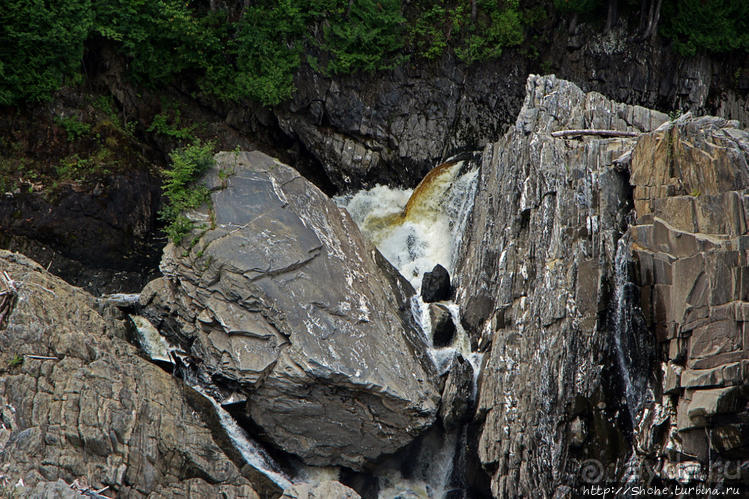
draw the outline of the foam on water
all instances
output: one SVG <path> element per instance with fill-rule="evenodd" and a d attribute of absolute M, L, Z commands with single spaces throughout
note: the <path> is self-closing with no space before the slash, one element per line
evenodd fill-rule
<path fill-rule="evenodd" d="M 418 291 L 411 301 L 412 315 L 423 334 L 426 345 L 432 345 L 432 335 L 428 304 L 424 303 L 420 296 L 421 281 L 424 273 L 432 270 L 439 263 L 452 275 L 456 266 L 464 232 L 473 204 L 479 169 L 463 171 L 463 162 L 443 164 L 433 169 L 415 189 L 399 189 L 379 185 L 371 189 L 335 198 L 337 204 L 347 209 L 362 232 Z M 435 439 L 434 435 L 422 440 L 414 471 L 405 477 L 397 469 L 386 469 L 380 473 L 380 499 L 421 497 L 426 498 L 442 498 L 447 493 L 458 436 L 456 431 Z M 429 349 L 430 356 L 439 374 L 449 371 L 455 357 L 460 353 L 474 368 L 474 394 L 481 361 L 481 354 L 471 352 L 469 339 L 461 324 L 458 305 L 451 301 L 444 301 L 456 327 L 455 339 L 450 347 Z"/>
<path fill-rule="evenodd" d="M 346 208 L 363 233 L 419 292 L 423 273 L 431 270 L 437 264 L 442 264 L 451 274 L 454 269 L 462 234 L 472 203 L 477 175 L 476 170 L 459 175 L 463 162 L 442 164 L 431 171 L 414 190 L 394 188 L 379 185 L 353 194 L 334 198 L 338 205 Z"/>

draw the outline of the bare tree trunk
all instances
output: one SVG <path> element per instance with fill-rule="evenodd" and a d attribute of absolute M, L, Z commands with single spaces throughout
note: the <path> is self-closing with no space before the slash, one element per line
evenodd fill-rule
<path fill-rule="evenodd" d="M 577 25 L 577 21 L 578 15 L 576 11 L 572 16 L 569 23 L 568 32 L 570 35 L 574 34 Z"/>
<path fill-rule="evenodd" d="M 657 33 L 657 25 L 659 20 L 662 0 L 651 0 L 647 27 L 642 37 L 643 39 L 654 38 Z"/>
<path fill-rule="evenodd" d="M 474 24 L 477 18 L 477 0 L 471 0 L 471 22 Z"/>
<path fill-rule="evenodd" d="M 613 26 L 616 22 L 618 17 L 618 4 L 617 0 L 608 0 L 608 9 L 607 20 L 606 25 L 604 31 L 605 34 L 609 33 Z"/>
<path fill-rule="evenodd" d="M 651 40 L 655 40 L 658 31 L 658 27 L 660 16 L 662 0 L 657 0 L 657 5 L 655 11 L 652 29 L 651 30 Z"/>

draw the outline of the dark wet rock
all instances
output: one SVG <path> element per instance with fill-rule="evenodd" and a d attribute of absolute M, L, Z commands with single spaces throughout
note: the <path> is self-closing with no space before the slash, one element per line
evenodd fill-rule
<path fill-rule="evenodd" d="M 441 404 L 439 414 L 444 428 L 447 432 L 454 430 L 463 423 L 470 419 L 473 406 L 473 384 L 474 370 L 470 363 L 459 354 L 455 359 L 446 381 L 442 394 Z"/>
<path fill-rule="evenodd" d="M 142 166 L 129 172 L 108 176 L 95 186 L 63 186 L 55 193 L 21 191 L 14 193 L 0 193 L 0 247 L 22 252 L 34 258 L 71 283 L 88 288 L 92 292 L 134 291 L 143 286 L 143 280 L 148 278 L 149 270 L 155 270 L 158 259 L 158 251 L 154 249 L 153 234 L 160 194 L 158 186 L 160 181 Z"/>
<path fill-rule="evenodd" d="M 433 346 L 439 348 L 449 346 L 453 341 L 456 332 L 456 328 L 451 314 L 448 308 L 441 304 L 435 304 L 433 303 L 429 305 L 429 311 L 432 333 L 432 342 Z"/>
<path fill-rule="evenodd" d="M 637 138 L 602 139 L 594 136 L 572 141 L 552 137 L 549 132 L 581 128 L 601 128 L 640 132 L 651 131 L 668 119 L 665 115 L 644 108 L 614 103 L 597 93 L 586 94 L 573 84 L 552 77 L 531 76 L 528 80 L 526 100 L 514 127 L 497 143 L 485 148 L 472 219 L 456 274 L 460 286 L 456 294 L 475 342 L 491 343 L 479 384 L 477 421 L 484 421 L 477 452 L 486 470 L 492 470 L 492 493 L 497 496 L 553 494 L 558 486 L 575 483 L 575 454 L 570 450 L 574 439 L 565 428 L 575 415 L 568 412 L 578 396 L 592 408 L 584 417 L 601 421 L 600 430 L 585 446 L 590 456 L 607 463 L 606 451 L 620 442 L 615 426 L 616 408 L 596 405 L 602 393 L 616 400 L 621 398 L 618 388 L 609 386 L 608 379 L 615 377 L 615 359 L 610 354 L 613 340 L 608 323 L 600 312 L 607 307 L 613 287 L 613 267 L 617 240 L 630 208 L 626 175 L 615 170 L 613 161 L 634 148 Z"/>
<path fill-rule="evenodd" d="M 240 387 L 248 397 L 248 413 L 274 444 L 316 466 L 335 464 L 356 467 L 405 445 L 435 420 L 439 395 L 425 343 L 411 321 L 409 300 L 414 290 L 379 253 L 364 240 L 348 214 L 292 169 L 259 152 L 218 154 L 216 168 L 207 174 L 205 181 L 213 189 L 211 206 L 190 215 L 205 225 L 204 233 L 190 248 L 167 245 L 161 267 L 165 277 L 150 284 L 141 296 L 153 321 L 200 360 L 204 372 Z"/>
<path fill-rule="evenodd" d="M 596 23 L 579 23 L 573 33 L 552 27 L 568 23 L 569 17 L 557 11 L 557 19 L 547 19 L 546 41 L 537 46 L 543 61 L 528 56 L 526 48 L 507 48 L 499 58 L 467 66 L 451 55 L 424 64 L 412 59 L 406 66 L 389 71 L 327 77 L 302 66 L 295 79 L 297 91 L 292 101 L 273 110 L 279 126 L 287 136 L 297 141 L 323 165 L 330 180 L 341 191 L 382 183 L 414 186 L 432 167 L 458 151 L 479 148 L 498 140 L 515 119 L 524 99 L 523 84 L 529 73 L 540 71 L 539 64 L 547 72 L 574 82 L 585 91 L 596 91 L 617 101 L 667 111 L 678 110 L 717 115 L 749 124 L 747 54 L 729 58 L 704 55 L 684 58 L 675 51 L 668 40 L 659 38 L 651 43 L 644 43 L 635 31 L 622 23 L 605 34 Z"/>
<path fill-rule="evenodd" d="M 0 418 L 0 473 L 12 484 L 19 480 L 42 497 L 63 487 L 60 479 L 68 484 L 84 480 L 97 490 L 104 487 L 121 497 L 173 496 L 170 491 L 192 489 L 191 480 L 200 480 L 200 491 L 214 497 L 225 490 L 245 491 L 241 493 L 227 493 L 228 497 L 255 497 L 254 490 L 263 495 L 281 494 L 279 488 L 268 480 L 256 476 L 240 458 L 234 460 L 231 448 L 224 446 L 220 427 L 205 424 L 200 406 L 194 402 L 202 397 L 171 375 L 145 360 L 137 349 L 124 340 L 128 335 L 127 319 L 84 292 L 51 275 L 40 266 L 22 255 L 0 251 L 0 272 L 6 272 L 18 290 L 18 299 L 0 336 Z"/>
<path fill-rule="evenodd" d="M 449 299 L 451 294 L 450 277 L 448 271 L 442 265 L 437 264 L 431 272 L 425 272 L 422 279 L 421 294 L 422 299 L 428 303 Z"/>

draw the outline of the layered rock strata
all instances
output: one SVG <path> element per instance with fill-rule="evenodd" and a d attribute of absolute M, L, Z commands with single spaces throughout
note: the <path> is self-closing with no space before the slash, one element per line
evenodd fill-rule
<path fill-rule="evenodd" d="M 480 378 L 477 418 L 484 421 L 478 452 L 484 468 L 492 474 L 492 493 L 498 497 L 565 494 L 568 486 L 577 483 L 580 462 L 591 457 L 616 467 L 623 465 L 626 422 L 616 383 L 609 382 L 618 376 L 614 352 L 614 331 L 607 314 L 612 302 L 617 241 L 625 229 L 631 205 L 626 173 L 618 171 L 616 160 L 634 148 L 637 138 L 584 136 L 573 140 L 552 137 L 550 132 L 574 129 L 603 129 L 637 133 L 651 131 L 668 119 L 665 115 L 643 108 L 615 103 L 596 93 L 586 94 L 573 84 L 552 77 L 529 76 L 525 102 L 514 127 L 498 142 L 485 148 L 472 220 L 457 273 L 458 287 L 457 297 L 464 310 L 464 322 L 478 345 L 489 345 Z M 585 424 L 584 445 L 573 447 L 574 427 Z"/>
<path fill-rule="evenodd" d="M 206 424 L 201 418 L 202 396 L 186 387 L 178 380 L 141 357 L 138 350 L 123 339 L 128 335 L 125 325 L 114 312 L 84 292 L 47 273 L 41 266 L 18 254 L 0 250 L 0 272 L 11 280 L 18 295 L 0 330 L 0 476 L 12 487 L 20 480 L 28 489 L 17 489 L 22 494 L 39 492 L 39 497 L 48 497 L 47 492 L 78 480 L 123 497 L 171 497 L 178 493 L 217 495 L 222 492 L 228 497 L 280 496 L 281 489 L 221 447 L 220 429 Z"/>
<path fill-rule="evenodd" d="M 737 123 L 718 118 L 685 116 L 640 138 L 631 158 L 631 178 L 638 221 L 631 228 L 634 255 L 638 264 L 636 271 L 644 314 L 661 348 L 662 382 L 655 407 L 641 422 L 640 443 L 642 447 L 667 458 L 661 473 L 674 479 L 691 474 L 704 477 L 714 472 L 710 467 L 732 467 L 728 475 L 749 477 L 749 415 L 746 405 L 749 398 L 749 233 L 747 218 L 749 203 L 749 132 L 737 128 Z M 652 428 L 658 425 L 667 438 L 659 443 Z"/>

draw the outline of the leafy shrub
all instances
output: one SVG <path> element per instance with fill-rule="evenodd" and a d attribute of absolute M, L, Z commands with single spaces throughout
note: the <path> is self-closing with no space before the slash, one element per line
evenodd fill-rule
<path fill-rule="evenodd" d="M 66 131 L 68 141 L 73 142 L 88 134 L 91 129 L 91 125 L 83 122 L 76 116 L 69 117 L 55 117 L 55 123 Z"/>
<path fill-rule="evenodd" d="M 170 119 L 168 113 L 164 112 L 155 115 L 151 125 L 146 131 L 153 132 L 181 141 L 194 141 L 195 138 L 192 132 L 198 126 L 194 124 L 187 127 L 180 127 L 181 114 L 178 109 L 174 113 L 174 117 Z"/>
<path fill-rule="evenodd" d="M 402 61 L 405 31 L 404 27 L 405 19 L 401 14 L 401 0 L 355 0 L 349 9 L 349 1 L 334 1 L 322 2 L 325 7 L 313 12 L 318 21 L 322 21 L 324 43 L 322 45 L 331 55 L 327 70 L 333 73 L 349 73 L 360 70 L 369 71 L 390 68 Z"/>
<path fill-rule="evenodd" d="M 197 208 L 209 200 L 209 190 L 203 185 L 196 185 L 197 181 L 204 172 L 214 165 L 213 153 L 214 149 L 214 143 L 202 143 L 197 139 L 193 144 L 182 148 L 176 149 L 170 154 L 171 166 L 164 172 L 165 178 L 162 188 L 166 199 L 160 213 L 160 217 L 166 224 L 165 231 L 169 239 L 176 244 L 180 244 L 184 238 L 194 227 L 194 223 L 185 216 L 186 211 Z"/>
<path fill-rule="evenodd" d="M 291 97 L 295 89 L 293 82 L 293 75 L 300 63 L 308 13 L 303 2 L 290 0 L 261 1 L 246 10 L 237 27 L 236 54 L 237 73 L 234 77 L 235 90 L 226 94 L 236 97 L 251 96 L 266 105 L 276 104 Z"/>
<path fill-rule="evenodd" d="M 468 63 L 497 57 L 501 55 L 503 48 L 520 44 L 524 40 L 523 28 L 517 8 L 518 0 L 505 1 L 503 7 L 498 7 L 497 2 L 490 0 L 478 0 L 479 5 L 482 9 L 483 14 L 469 30 L 469 34 L 464 45 L 456 48 L 456 53 L 460 59 Z"/>

